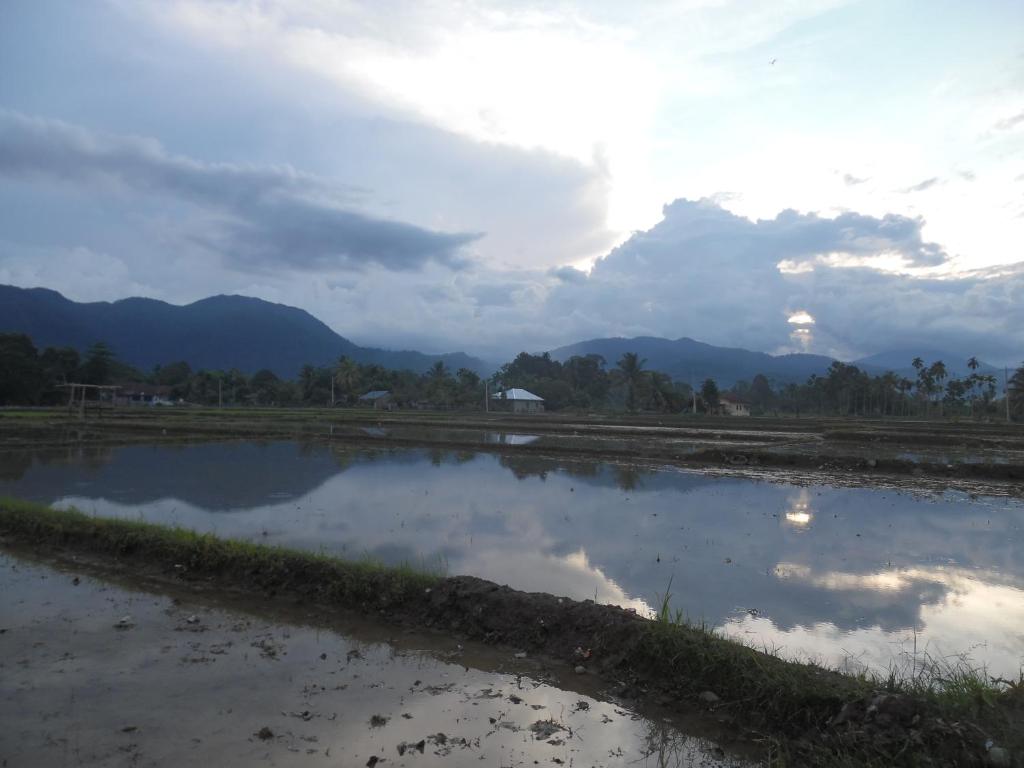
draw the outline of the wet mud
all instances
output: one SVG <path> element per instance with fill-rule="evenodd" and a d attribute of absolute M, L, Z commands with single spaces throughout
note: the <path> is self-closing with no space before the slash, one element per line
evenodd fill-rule
<path fill-rule="evenodd" d="M 646 713 L 602 695 L 593 679 L 504 647 L 483 646 L 444 635 L 402 631 L 350 615 L 332 615 L 286 604 L 203 594 L 149 582 L 131 583 L 99 567 L 41 562 L 8 553 L 0 555 L 0 758 L 4 766 L 209 765 L 353 766 L 578 765 L 738 766 L 751 763 L 752 750 L 731 745 L 729 756 L 707 733 L 719 727 L 712 718 L 654 709 Z"/>

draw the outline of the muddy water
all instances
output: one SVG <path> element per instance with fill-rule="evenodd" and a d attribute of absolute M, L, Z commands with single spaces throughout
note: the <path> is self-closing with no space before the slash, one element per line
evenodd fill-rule
<path fill-rule="evenodd" d="M 551 676 L 506 651 L 438 644 L 438 639 L 404 635 L 400 641 L 385 641 L 380 628 L 359 624 L 351 632 L 320 628 L 262 613 L 211 606 L 195 597 L 137 592 L 74 571 L 58 570 L 0 554 L 0 757 L 3 766 L 128 765 L 343 765 L 347 766 L 572 765 L 728 766 L 740 764 L 707 739 L 686 735 L 668 720 L 645 718 L 619 706 L 555 683 Z"/>
<path fill-rule="evenodd" d="M 671 605 L 691 619 L 791 657 L 878 670 L 961 653 L 994 675 L 1017 677 L 1024 658 L 1024 502 L 1014 499 L 858 487 L 800 486 L 687 471 L 517 455 L 418 449 L 356 451 L 325 445 L 280 442 L 110 448 L 77 453 L 0 454 L 0 492 L 78 508 L 97 514 L 165 522 L 226 535 L 352 556 L 368 555 L 387 562 L 412 562 L 458 574 L 472 574 L 516 587 L 649 609 L 670 586 Z"/>

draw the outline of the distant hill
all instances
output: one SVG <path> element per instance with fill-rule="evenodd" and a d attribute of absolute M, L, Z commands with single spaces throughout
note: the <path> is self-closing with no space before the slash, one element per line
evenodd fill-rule
<path fill-rule="evenodd" d="M 835 359 L 827 356 L 807 354 L 772 355 L 739 348 L 720 347 L 696 341 L 686 337 L 674 340 L 656 337 L 594 339 L 554 349 L 550 353 L 553 359 L 563 361 L 574 355 L 598 354 L 604 357 L 609 367 L 614 366 L 625 352 L 634 352 L 647 360 L 646 369 L 664 371 L 677 380 L 688 381 L 693 378 L 697 384 L 711 377 L 722 387 L 730 387 L 738 380 L 750 381 L 758 372 L 766 375 L 776 386 L 787 383 L 804 383 L 813 374 L 824 375 Z M 872 376 L 891 371 L 913 379 L 917 375 L 910 363 L 918 355 L 928 364 L 942 359 L 951 377 L 963 377 L 971 373 L 966 363 L 969 356 L 945 351 L 923 349 L 915 351 L 899 350 L 881 353 L 853 361 L 854 365 Z M 997 373 L 999 369 L 982 362 L 977 373 Z"/>
<path fill-rule="evenodd" d="M 357 346 L 302 309 L 242 296 L 215 296 L 182 306 L 144 298 L 130 298 L 114 302 L 76 303 L 49 289 L 29 289 L 0 285 L 0 332 L 21 332 L 30 336 L 39 349 L 49 346 L 71 346 L 83 351 L 96 340 L 108 343 L 122 361 L 144 370 L 183 359 L 195 369 L 238 369 L 249 374 L 266 367 L 284 378 L 295 378 L 303 364 L 326 365 L 345 355 L 361 363 L 376 363 L 389 368 L 423 372 L 440 360 L 454 372 L 463 366 L 484 374 L 490 367 L 479 359 L 460 353 L 433 355 L 412 351 L 395 351 Z"/>
<path fill-rule="evenodd" d="M 563 361 L 574 355 L 598 354 L 604 357 L 609 366 L 613 366 L 625 352 L 634 352 L 647 360 L 646 368 L 667 373 L 677 380 L 689 381 L 692 377 L 697 384 L 707 378 L 712 378 L 722 387 L 729 387 L 739 380 L 750 380 L 758 373 L 764 374 L 777 385 L 792 382 L 803 383 L 813 374 L 823 375 L 834 360 L 830 357 L 810 354 L 789 354 L 776 356 L 737 348 L 720 347 L 685 338 L 673 340 L 656 337 L 594 339 L 558 348 L 550 352 L 553 359 Z"/>

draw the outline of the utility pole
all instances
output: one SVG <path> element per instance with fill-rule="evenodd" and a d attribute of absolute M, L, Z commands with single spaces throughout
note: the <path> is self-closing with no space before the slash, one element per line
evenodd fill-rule
<path fill-rule="evenodd" d="M 489 412 L 489 384 L 487 380 L 488 379 L 484 379 L 484 396 L 485 412 Z"/>
<path fill-rule="evenodd" d="M 697 394 L 694 379 L 693 370 L 691 369 L 690 375 L 690 379 L 692 395 L 692 411 L 695 416 L 697 413 Z"/>
<path fill-rule="evenodd" d="M 222 408 L 222 378 L 218 376 L 218 408 Z"/>
<path fill-rule="evenodd" d="M 331 373 L 331 407 L 333 408 L 335 405 L 335 378 L 333 370 Z"/>

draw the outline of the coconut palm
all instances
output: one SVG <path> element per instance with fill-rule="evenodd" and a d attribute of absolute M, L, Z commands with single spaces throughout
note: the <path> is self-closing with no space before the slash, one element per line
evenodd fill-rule
<path fill-rule="evenodd" d="M 931 389 L 932 394 L 943 392 L 943 381 L 947 378 L 948 374 L 946 367 L 941 360 L 934 363 L 928 368 L 932 384 Z M 940 418 L 943 414 L 943 402 L 940 396 L 939 400 Z"/>
<path fill-rule="evenodd" d="M 358 364 L 350 358 L 343 356 L 339 361 L 335 370 L 333 381 L 344 395 L 346 400 L 350 400 L 354 395 L 359 386 L 360 372 Z"/>
<path fill-rule="evenodd" d="M 617 366 L 627 386 L 627 408 L 631 411 L 635 410 L 635 392 L 643 377 L 643 367 L 646 362 L 646 359 L 641 360 L 635 352 L 625 352 L 617 364 Z"/>
<path fill-rule="evenodd" d="M 967 362 L 967 366 L 972 372 L 967 380 L 969 387 L 969 396 L 971 417 L 974 418 L 974 405 L 976 397 L 976 388 L 979 381 L 976 372 L 981 365 L 976 357 L 972 356 Z"/>

